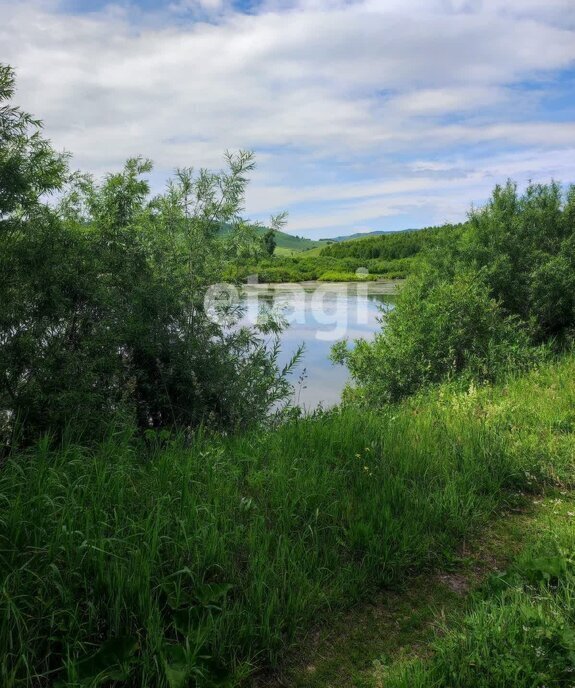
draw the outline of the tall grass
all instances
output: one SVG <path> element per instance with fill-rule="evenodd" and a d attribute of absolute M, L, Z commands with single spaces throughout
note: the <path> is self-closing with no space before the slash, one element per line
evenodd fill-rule
<path fill-rule="evenodd" d="M 540 531 L 507 571 L 493 575 L 480 592 L 464 617 L 453 622 L 432 646 L 432 656 L 426 660 L 401 660 L 387 667 L 382 663 L 377 667 L 374 685 L 390 688 L 530 688 L 537 686 L 556 688 L 573 686 L 573 675 L 575 668 L 575 533 L 573 527 L 573 496 L 564 502 L 561 498 L 553 499 L 551 513 L 539 515 Z"/>
<path fill-rule="evenodd" d="M 112 680 L 132 686 L 234 685 L 254 667 L 277 663 L 293 639 L 332 610 L 368 597 L 376 587 L 399 585 L 412 572 L 436 566 L 514 494 L 547 479 L 565 479 L 570 475 L 573 451 L 569 431 L 575 391 L 575 360 L 571 358 L 500 388 L 458 391 L 447 388 L 377 414 L 349 409 L 291 423 L 275 431 L 255 432 L 236 437 L 195 436 L 191 448 L 180 440 L 155 449 L 138 445 L 126 434 L 111 434 L 106 442 L 92 450 L 70 443 L 54 451 L 46 440 L 27 453 L 12 458 L 0 472 L 0 685 L 93 685 Z"/>

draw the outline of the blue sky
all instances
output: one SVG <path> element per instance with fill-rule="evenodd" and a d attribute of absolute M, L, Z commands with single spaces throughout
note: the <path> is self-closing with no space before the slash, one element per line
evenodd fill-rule
<path fill-rule="evenodd" d="M 46 131 L 56 146 L 73 152 L 75 166 L 99 175 L 119 167 L 127 156 L 141 154 L 155 161 L 152 183 L 159 189 L 176 166 L 220 167 L 225 149 L 253 149 L 258 163 L 246 200 L 246 216 L 260 221 L 285 208 L 289 213 L 288 231 L 314 238 L 371 230 L 395 230 L 464 219 L 470 205 L 484 203 L 494 184 L 511 177 L 523 186 L 528 180 L 575 182 L 575 2 L 568 0 L 275 0 L 187 0 L 120 2 L 77 0 L 0 0 L 0 39 L 2 59 L 17 68 L 19 104 L 44 119 Z"/>

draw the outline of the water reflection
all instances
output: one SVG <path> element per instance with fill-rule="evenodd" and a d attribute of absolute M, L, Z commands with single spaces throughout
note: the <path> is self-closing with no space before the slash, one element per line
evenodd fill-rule
<path fill-rule="evenodd" d="M 329 359 L 330 348 L 335 342 L 346 338 L 352 341 L 358 338 L 371 339 L 381 326 L 381 319 L 392 305 L 397 287 L 395 282 L 383 283 L 335 284 L 251 285 L 246 288 L 243 298 L 246 309 L 245 319 L 251 323 L 268 310 L 283 316 L 289 324 L 281 335 L 282 352 L 280 363 L 285 364 L 300 344 L 304 343 L 305 349 L 302 361 L 294 376 L 295 390 L 295 402 L 309 411 L 321 404 L 326 407 L 338 403 L 343 388 L 348 379 L 348 373 L 345 367 L 333 365 Z"/>

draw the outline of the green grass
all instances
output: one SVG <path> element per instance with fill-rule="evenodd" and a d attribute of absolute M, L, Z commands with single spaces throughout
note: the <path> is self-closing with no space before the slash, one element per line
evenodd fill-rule
<path fill-rule="evenodd" d="M 379 278 L 375 275 L 371 274 L 358 275 L 354 273 L 348 273 L 331 270 L 329 270 L 319 276 L 319 281 L 334 282 L 345 282 L 368 281 L 375 281 Z"/>
<path fill-rule="evenodd" d="M 277 229 L 275 232 L 276 247 L 275 252 L 278 255 L 291 255 L 321 247 L 325 245 L 321 242 L 291 234 Z M 268 231 L 268 227 L 257 227 L 257 233 L 262 236 Z"/>
<path fill-rule="evenodd" d="M 359 281 L 365 279 L 356 275 L 357 268 L 366 268 L 371 279 L 401 279 L 406 277 L 417 269 L 417 259 L 413 257 L 389 260 L 354 258 L 338 258 L 326 256 L 317 249 L 313 249 L 289 256 L 284 252 L 271 258 L 262 260 L 256 265 L 245 266 L 245 275 L 257 274 L 260 282 L 297 282 L 313 280 L 348 281 Z"/>
<path fill-rule="evenodd" d="M 0 685 L 96 685 L 115 676 L 129 686 L 233 685 L 256 667 L 276 665 L 305 631 L 335 611 L 372 598 L 377 589 L 401 587 L 410 576 L 448 563 L 462 538 L 472 535 L 519 492 L 549 482 L 570 481 L 573 465 L 573 403 L 575 399 L 575 359 L 570 358 L 501 387 L 465 390 L 445 388 L 376 414 L 349 409 L 297 421 L 273 431 L 252 432 L 238 437 L 194 437 L 190 448 L 178 441 L 151 451 L 122 434 L 111 434 L 107 441 L 91 451 L 71 443 L 52 451 L 47 441 L 7 462 L 0 473 L 0 611 Z"/>
<path fill-rule="evenodd" d="M 285 257 L 289 257 L 294 255 L 299 252 L 293 249 L 277 246 L 274 253 L 275 256 Z"/>
<path fill-rule="evenodd" d="M 572 686 L 575 658 L 575 532 L 573 526 L 575 499 L 573 494 L 564 494 L 546 499 L 532 523 L 527 546 L 506 571 L 492 576 L 466 614 L 446 625 L 443 635 L 430 646 L 431 657 L 427 659 L 399 660 L 385 667 L 385 661 L 377 665 L 371 688 L 384 685 L 388 688 L 530 688 L 535 685 L 553 688 Z"/>
<path fill-rule="evenodd" d="M 447 561 L 443 569 L 434 573 L 425 572 L 412 578 L 398 591 L 385 590 L 347 611 L 332 615 L 328 623 L 318 625 L 292 653 L 276 675 L 266 676 L 261 685 L 270 688 L 285 686 L 292 688 L 375 688 L 385 684 L 385 676 L 390 666 L 405 665 L 408 658 L 430 656 L 429 647 L 437 636 L 438 624 L 444 626 L 469 610 L 470 600 L 491 572 L 507 567 L 529 539 L 540 515 L 540 507 L 533 508 L 529 503 L 524 508 L 505 511 L 476 536 L 465 540 L 452 560 Z"/>
<path fill-rule="evenodd" d="M 303 237 L 293 235 L 289 233 L 280 231 L 276 231 L 275 235 L 276 243 L 276 250 L 298 253 L 319 247 L 321 246 L 320 242 Z"/>
<path fill-rule="evenodd" d="M 279 256 L 289 256 L 298 254 L 298 253 L 314 249 L 320 249 L 325 246 L 325 242 L 321 242 L 278 230 L 275 231 L 276 247 L 275 254 Z M 231 230 L 230 226 L 224 224 L 219 232 L 223 236 L 228 235 Z M 259 236 L 263 236 L 270 228 L 262 226 L 255 229 Z"/>
<path fill-rule="evenodd" d="M 302 252 L 300 257 L 305 258 L 310 258 L 319 256 L 327 244 L 320 243 L 320 245 L 314 248 L 307 249 L 303 252 Z M 277 254 L 277 249 L 276 252 Z"/>

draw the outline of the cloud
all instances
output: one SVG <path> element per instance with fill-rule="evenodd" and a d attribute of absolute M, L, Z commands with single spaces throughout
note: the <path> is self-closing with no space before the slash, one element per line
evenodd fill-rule
<path fill-rule="evenodd" d="M 0 2 L 2 58 L 17 67 L 19 103 L 44 119 L 47 132 L 57 146 L 74 152 L 76 165 L 100 174 L 119 165 L 130 155 L 143 154 L 156 161 L 157 179 L 179 165 L 219 165 L 224 149 L 251 148 L 258 154 L 259 168 L 248 197 L 248 212 L 260 218 L 282 206 L 290 210 L 292 230 L 314 236 L 354 231 L 356 224 L 377 229 L 429 215 L 430 219 L 467 205 L 503 174 L 497 162 L 514 155 L 517 172 L 538 169 L 538 159 L 557 160 L 565 181 L 575 180 L 575 165 L 560 155 L 575 139 L 575 100 L 564 77 L 575 66 L 575 4 L 570 0 L 481 0 L 390 0 L 266 2 L 244 15 L 224 0 L 176 0 L 151 12 L 114 4 L 86 14 L 64 12 L 56 2 Z M 561 119 L 549 99 L 563 96 Z M 456 204 L 446 202 L 450 191 L 459 195 Z"/>

